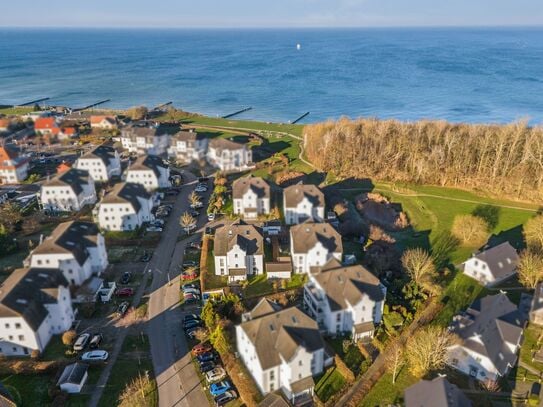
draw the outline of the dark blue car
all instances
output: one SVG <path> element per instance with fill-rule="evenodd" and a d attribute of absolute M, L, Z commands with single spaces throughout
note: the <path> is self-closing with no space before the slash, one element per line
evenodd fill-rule
<path fill-rule="evenodd" d="M 206 362 L 213 361 L 216 359 L 216 355 L 214 353 L 208 352 L 197 356 L 198 363 L 199 362 L 201 363 Z"/>

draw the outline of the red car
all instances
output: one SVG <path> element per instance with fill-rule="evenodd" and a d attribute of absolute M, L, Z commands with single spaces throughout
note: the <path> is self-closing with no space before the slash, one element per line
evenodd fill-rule
<path fill-rule="evenodd" d="M 197 273 L 183 273 L 181 276 L 182 280 L 188 281 L 189 280 L 193 280 L 197 278 Z"/>
<path fill-rule="evenodd" d="M 122 297 L 126 297 L 134 295 L 134 290 L 131 288 L 120 288 L 116 290 L 115 294 L 118 296 Z"/>
<path fill-rule="evenodd" d="M 213 351 L 213 349 L 211 345 L 206 343 L 200 343 L 192 348 L 192 351 L 193 355 L 197 356 L 201 354 Z"/>

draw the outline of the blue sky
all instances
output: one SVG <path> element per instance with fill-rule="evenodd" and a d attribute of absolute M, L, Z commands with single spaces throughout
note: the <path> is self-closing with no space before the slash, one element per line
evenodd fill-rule
<path fill-rule="evenodd" d="M 25 1 L 6 1 L 0 7 L 0 26 L 22 26 L 39 27 L 46 26 L 131 27 L 337 27 L 414 26 L 466 26 L 543 25 L 543 0 L 153 0 L 29 0 Z"/>

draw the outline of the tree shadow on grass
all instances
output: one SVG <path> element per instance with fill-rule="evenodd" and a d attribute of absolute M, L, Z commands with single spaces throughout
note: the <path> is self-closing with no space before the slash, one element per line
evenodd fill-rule
<path fill-rule="evenodd" d="M 492 230 L 498 225 L 500 214 L 501 209 L 498 207 L 490 205 L 479 205 L 472 211 L 472 215 L 477 216 L 485 220 L 488 225 L 489 229 Z"/>

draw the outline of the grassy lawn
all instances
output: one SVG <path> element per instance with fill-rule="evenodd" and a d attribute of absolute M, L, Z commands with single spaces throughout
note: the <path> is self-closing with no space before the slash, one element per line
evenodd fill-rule
<path fill-rule="evenodd" d="M 24 106 L 20 107 L 14 106 L 16 107 L 12 107 L 0 108 L 0 114 L 9 115 L 22 115 L 27 114 L 33 111 L 33 107 L 31 106 Z"/>
<path fill-rule="evenodd" d="M 0 282 L 4 280 L 14 269 L 22 267 L 23 261 L 28 255 L 28 250 L 21 250 L 8 255 L 0 256 Z"/>
<path fill-rule="evenodd" d="M 273 286 L 273 280 L 268 280 L 266 274 L 254 276 L 249 278 L 249 283 L 245 289 L 244 294 L 246 298 L 268 295 L 274 293 Z M 293 274 L 292 278 L 287 281 L 286 290 L 302 287 L 305 281 L 305 276 L 300 274 Z M 281 282 L 279 282 L 279 287 L 281 287 Z"/>
<path fill-rule="evenodd" d="M 346 353 L 343 352 L 343 338 L 330 338 L 326 340 L 327 342 L 341 358 L 347 366 L 355 375 L 355 376 L 359 373 L 361 364 L 365 359 L 358 348 L 358 347 L 352 344 L 349 347 Z"/>
<path fill-rule="evenodd" d="M 44 351 L 42 358 L 44 360 L 57 360 L 65 358 L 70 360 L 71 356 L 66 354 L 67 351 L 71 351 L 71 346 L 67 346 L 63 344 L 61 339 L 61 335 L 53 335 L 51 339 Z"/>
<path fill-rule="evenodd" d="M 521 361 L 539 371 L 543 372 L 543 363 L 532 361 L 532 354 L 538 351 L 540 345 L 537 344 L 537 340 L 541 333 L 541 328 L 530 324 L 524 331 L 524 337 L 521 349 L 519 355 Z"/>
<path fill-rule="evenodd" d="M 323 402 L 325 402 L 331 398 L 335 394 L 343 388 L 346 383 L 345 379 L 338 370 L 334 367 L 330 367 L 318 380 L 315 385 L 315 392 L 319 399 Z"/>
<path fill-rule="evenodd" d="M 0 381 L 5 385 L 11 386 L 16 389 L 21 397 L 22 404 L 18 407 L 29 407 L 50 405 L 52 401 L 49 397 L 48 392 L 49 387 L 54 384 L 50 375 L 11 375 L 9 376 L 0 377 Z"/>
<path fill-rule="evenodd" d="M 392 375 L 389 373 L 384 374 L 364 399 L 361 406 L 366 407 L 397 405 L 401 405 L 401 401 L 403 398 L 403 393 L 405 389 L 418 381 L 416 378 L 411 375 L 405 367 L 404 367 L 397 376 L 395 384 L 392 384 Z"/>
<path fill-rule="evenodd" d="M 130 262 L 138 261 L 143 254 L 145 252 L 151 253 L 153 250 L 149 248 L 143 248 L 139 246 L 115 246 L 107 248 L 108 254 L 108 259 L 110 263 L 115 264 L 113 263 Z"/>
<path fill-rule="evenodd" d="M 153 377 L 153 369 L 149 349 L 149 343 L 146 336 L 130 335 L 126 338 L 119 356 L 114 366 L 102 397 L 99 402 L 99 406 L 107 407 L 117 405 L 119 397 L 128 383 L 129 383 L 139 375 L 149 374 L 152 379 L 152 386 L 146 390 L 146 399 L 149 407 L 158 405 L 158 393 L 156 387 L 156 382 Z"/>

